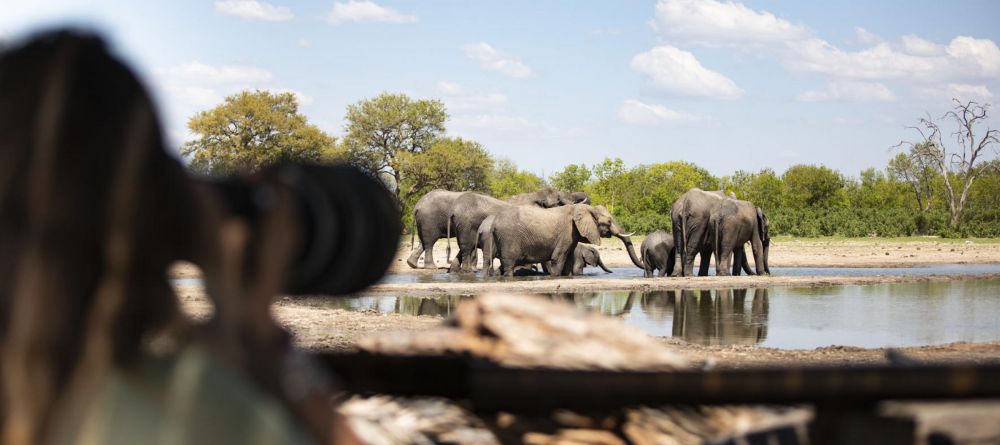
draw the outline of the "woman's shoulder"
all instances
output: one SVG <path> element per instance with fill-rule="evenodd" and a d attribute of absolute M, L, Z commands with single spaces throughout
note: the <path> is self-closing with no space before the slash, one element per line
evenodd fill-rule
<path fill-rule="evenodd" d="M 95 400 L 93 408 L 88 410 L 78 436 L 80 442 L 91 441 L 99 443 L 183 443 L 187 444 L 264 443 L 312 443 L 279 401 L 261 391 L 236 369 L 210 355 L 202 348 L 191 346 L 165 358 L 148 358 L 127 370 L 112 372 Z"/>

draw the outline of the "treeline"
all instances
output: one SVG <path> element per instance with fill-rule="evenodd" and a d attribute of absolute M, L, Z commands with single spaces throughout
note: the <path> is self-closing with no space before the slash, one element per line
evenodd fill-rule
<path fill-rule="evenodd" d="M 880 170 L 870 168 L 853 177 L 823 166 L 796 165 L 779 174 L 769 168 L 756 172 L 738 171 L 726 176 L 716 177 L 697 165 L 680 161 L 625 167 L 621 159 L 607 159 L 594 166 L 570 165 L 548 179 L 556 189 L 588 191 L 595 203 L 606 205 L 626 230 L 647 233 L 656 229 L 670 229 L 670 209 L 673 202 L 688 188 L 732 191 L 738 198 L 751 201 L 764 209 L 770 220 L 772 235 L 812 236 L 883 237 L 922 235 L 1000 237 L 1000 161 L 994 160 L 977 167 L 977 180 L 972 184 L 960 225 L 956 228 L 949 227 L 950 214 L 945 194 L 943 177 L 927 171 L 929 203 L 923 203 L 903 174 L 891 168 Z"/>
<path fill-rule="evenodd" d="M 756 172 L 739 171 L 718 178 L 695 164 L 682 161 L 626 166 L 621 159 L 606 159 L 595 165 L 571 164 L 547 178 L 522 170 L 511 160 L 495 157 L 478 142 L 446 135 L 447 113 L 442 101 L 413 99 L 405 95 L 384 93 L 348 106 L 342 138 L 334 138 L 306 121 L 293 94 L 262 91 L 247 91 L 228 97 L 223 104 L 192 117 L 188 126 L 199 138 L 186 143 L 183 150 L 195 172 L 216 175 L 255 170 L 277 161 L 350 162 L 380 178 L 395 195 L 408 230 L 412 227 L 412 207 L 423 194 L 438 188 L 459 191 L 478 191 L 502 198 L 550 186 L 563 191 L 587 191 L 595 204 L 605 205 L 626 230 L 641 233 L 670 228 L 670 209 L 677 197 L 690 188 L 733 191 L 739 198 L 754 202 L 769 214 L 772 234 L 802 236 L 891 236 L 928 235 L 1000 237 L 1000 161 L 966 163 L 967 168 L 955 168 L 938 161 L 950 155 L 933 132 L 916 144 L 908 144 L 883 170 L 866 169 L 855 178 L 822 166 L 796 165 L 779 174 L 769 168 Z M 989 148 L 996 134 L 988 132 L 979 149 Z"/>

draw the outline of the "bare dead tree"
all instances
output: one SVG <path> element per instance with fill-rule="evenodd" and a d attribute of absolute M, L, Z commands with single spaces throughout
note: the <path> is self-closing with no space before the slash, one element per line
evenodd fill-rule
<path fill-rule="evenodd" d="M 933 166 L 942 176 L 950 215 L 949 226 L 955 228 L 959 227 L 970 188 L 980 172 L 975 168 L 976 164 L 990 147 L 1000 143 L 1000 130 L 992 129 L 988 126 L 983 134 L 977 138 L 976 131 L 988 117 L 989 104 L 981 104 L 971 101 L 963 102 L 953 98 L 954 105 L 953 109 L 944 114 L 938 121 L 946 120 L 954 123 L 958 129 L 951 134 L 957 147 L 952 151 L 945 145 L 942 131 L 939 125 L 929 116 L 920 119 L 919 126 L 907 127 L 919 133 L 922 139 L 917 142 L 902 141 L 894 147 L 909 147 L 912 156 Z M 956 186 L 960 187 L 960 193 L 956 193 Z"/>

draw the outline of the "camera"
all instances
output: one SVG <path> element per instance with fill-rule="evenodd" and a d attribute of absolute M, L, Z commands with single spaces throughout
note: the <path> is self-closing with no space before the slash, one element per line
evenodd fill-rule
<path fill-rule="evenodd" d="M 319 294 L 340 295 L 356 292 L 374 283 L 382 277 L 396 253 L 401 227 L 400 213 L 391 194 L 381 182 L 357 168 L 346 165 L 323 166 L 287 163 L 266 168 L 256 174 L 209 181 L 223 202 L 229 214 L 243 217 L 253 226 L 278 198 L 274 187 L 283 185 L 294 197 L 298 223 L 295 228 L 299 242 L 297 252 L 284 292 L 295 295 Z"/>

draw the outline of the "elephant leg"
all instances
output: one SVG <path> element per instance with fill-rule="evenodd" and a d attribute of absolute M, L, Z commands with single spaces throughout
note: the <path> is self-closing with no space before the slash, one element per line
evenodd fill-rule
<path fill-rule="evenodd" d="M 755 267 L 757 275 L 762 275 L 766 273 L 764 261 L 763 245 L 755 230 L 752 238 L 751 239 L 751 245 L 755 263 Z"/>
<path fill-rule="evenodd" d="M 458 271 L 463 272 L 474 270 L 475 249 L 474 245 L 476 240 L 476 233 L 464 234 L 464 237 L 460 232 L 459 243 L 459 248 L 458 257 L 460 258 Z"/>
<path fill-rule="evenodd" d="M 652 269 L 653 267 L 650 261 L 650 256 L 647 250 L 644 249 L 641 253 L 643 265 L 644 278 L 648 278 L 652 277 Z"/>
<path fill-rule="evenodd" d="M 685 255 L 686 257 L 683 266 L 683 272 L 684 276 L 694 276 L 693 271 L 695 256 L 704 250 L 704 238 L 706 234 L 706 224 L 693 224 L 687 231 L 688 238 L 684 244 Z M 705 256 L 702 252 L 702 270 L 699 271 L 699 275 L 704 276 L 705 271 Z"/>
<path fill-rule="evenodd" d="M 745 254 L 744 250 L 742 246 L 735 248 L 731 268 L 731 274 L 734 276 L 740 276 L 742 269 L 742 265 L 745 261 Z"/>
<path fill-rule="evenodd" d="M 425 243 L 425 238 L 421 235 L 421 245 L 420 249 L 424 254 L 424 268 L 435 268 L 436 266 L 433 253 L 434 245 L 438 239 L 437 237 L 428 236 Z M 415 259 L 413 263 L 416 263 Z"/>
<path fill-rule="evenodd" d="M 721 256 L 715 258 L 716 264 L 716 276 L 726 276 L 730 275 L 730 263 L 733 252 L 732 250 L 723 249 L 721 252 Z"/>
<path fill-rule="evenodd" d="M 704 249 L 699 253 L 701 259 L 700 263 L 698 276 L 708 276 L 711 258 L 712 258 L 712 248 Z"/>
<path fill-rule="evenodd" d="M 680 270 L 674 270 L 679 268 L 679 263 L 676 261 L 677 259 L 676 251 L 672 250 L 668 254 L 666 264 L 665 274 L 662 276 L 671 275 L 680 276 Z"/>
<path fill-rule="evenodd" d="M 508 260 L 504 258 L 501 258 L 500 263 L 500 271 L 503 276 L 509 276 L 507 277 L 513 276 L 515 265 L 513 261 Z"/>
<path fill-rule="evenodd" d="M 553 256 L 551 260 L 552 264 L 549 275 L 552 276 L 558 276 L 562 275 L 567 271 L 565 270 L 568 261 L 572 261 L 571 251 L 566 247 L 557 246 L 553 252 Z M 575 244 L 570 246 L 575 248 Z"/>
<path fill-rule="evenodd" d="M 410 267 L 415 269 L 418 268 L 418 262 L 419 258 L 424 251 L 422 242 L 421 245 L 415 248 L 407 259 L 407 263 Z"/>

